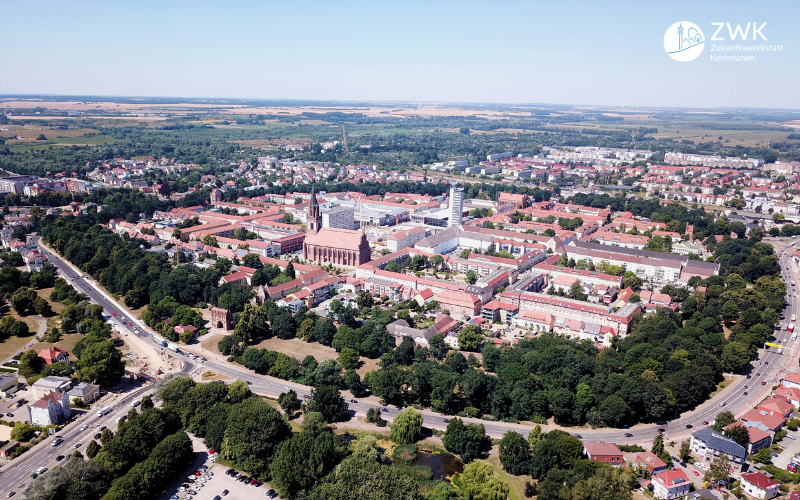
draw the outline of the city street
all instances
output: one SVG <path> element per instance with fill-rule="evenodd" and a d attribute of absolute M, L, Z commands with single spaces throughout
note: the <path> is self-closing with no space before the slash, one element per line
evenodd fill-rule
<path fill-rule="evenodd" d="M 799 342 L 790 340 L 788 348 L 780 355 L 775 348 L 760 351 L 759 357 L 745 373 L 752 378 L 739 377 L 714 397 L 693 411 L 684 414 L 665 425 L 637 425 L 629 429 L 607 429 L 572 428 L 566 429 L 586 441 L 594 440 L 626 444 L 637 443 L 648 444 L 657 436 L 659 427 L 665 429 L 669 440 L 684 440 L 705 421 L 712 421 L 720 411 L 728 410 L 738 416 L 748 410 L 770 394 L 772 386 L 777 384 L 788 370 L 795 370 Z M 114 412 L 104 417 L 97 417 L 95 412 L 91 412 L 60 434 L 66 441 L 53 449 L 48 440 L 1 469 L 0 490 L 20 489 L 30 478 L 30 474 L 38 467 L 55 465 L 54 459 L 58 454 L 68 455 L 77 442 L 85 443 L 95 433 L 90 430 L 103 425 L 111 427 L 118 417 L 128 412 L 130 401 L 144 394 L 147 389 L 143 388 L 114 402 Z M 88 295 L 92 301 L 104 307 L 105 313 L 134 335 L 134 325 L 139 331 L 138 337 L 130 339 L 156 347 L 148 327 L 126 311 L 87 277 L 48 250 L 40 246 L 57 269 L 77 290 Z M 228 363 L 220 358 L 210 359 L 200 366 L 185 356 L 179 356 L 183 363 L 183 373 L 198 374 L 206 369 L 227 377 L 249 381 L 252 392 L 273 398 L 293 388 L 300 397 L 311 393 L 310 387 L 254 373 L 238 365 Z M 519 424 L 466 419 L 483 424 L 491 437 L 501 437 L 506 431 L 513 430 L 525 434 L 534 426 L 530 423 Z M 784 279 L 788 283 L 795 281 L 796 272 L 791 262 L 792 247 L 783 246 L 789 241 L 775 241 Z M 450 417 L 423 409 L 424 423 L 429 428 L 444 430 Z M 351 416 L 364 415 L 369 408 L 379 406 L 377 397 L 368 397 L 349 404 Z M 783 312 L 787 319 L 797 312 L 796 299 L 790 284 L 786 299 L 789 304 Z M 390 406 L 382 415 L 391 422 L 400 410 Z M 92 427 L 83 433 L 77 429 L 85 422 Z M 545 425 L 544 429 L 549 430 L 557 426 Z M 623 437 L 625 432 L 631 433 L 633 437 Z M 724 409 L 719 405 L 724 401 Z M 190 346 L 187 350 L 196 350 Z"/>

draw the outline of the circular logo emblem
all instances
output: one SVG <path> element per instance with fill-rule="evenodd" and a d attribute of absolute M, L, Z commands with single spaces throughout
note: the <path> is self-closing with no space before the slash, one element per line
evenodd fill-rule
<path fill-rule="evenodd" d="M 697 58 L 703 51 L 705 39 L 702 31 L 696 24 L 686 21 L 681 21 L 674 24 L 668 28 L 664 36 L 664 47 L 669 56 L 678 61 L 685 62 L 691 61 Z"/>

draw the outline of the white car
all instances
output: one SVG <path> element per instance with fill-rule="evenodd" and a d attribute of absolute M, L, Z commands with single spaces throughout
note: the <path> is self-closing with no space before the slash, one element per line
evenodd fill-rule
<path fill-rule="evenodd" d="M 88 425 L 86 424 L 85 424 L 80 427 L 81 432 L 82 431 L 83 431 L 87 429 L 88 429 Z"/>

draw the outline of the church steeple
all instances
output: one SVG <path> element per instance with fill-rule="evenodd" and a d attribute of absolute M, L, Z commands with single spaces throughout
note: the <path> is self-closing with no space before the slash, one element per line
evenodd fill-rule
<path fill-rule="evenodd" d="M 322 218 L 320 212 L 319 206 L 312 186 L 311 196 L 311 200 L 308 212 L 307 219 L 307 227 L 309 232 L 318 233 L 322 225 Z"/>

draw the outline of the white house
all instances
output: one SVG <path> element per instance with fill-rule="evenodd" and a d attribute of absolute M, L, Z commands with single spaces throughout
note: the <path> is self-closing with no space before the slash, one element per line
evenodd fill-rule
<path fill-rule="evenodd" d="M 28 406 L 30 421 L 33 425 L 44 426 L 61 424 L 67 421 L 71 415 L 71 409 L 69 395 L 65 392 L 53 392 L 45 396 Z"/>
<path fill-rule="evenodd" d="M 660 499 L 671 499 L 683 497 L 688 494 L 692 483 L 681 469 L 667 470 L 655 476 L 652 480 L 654 497 Z"/>
<path fill-rule="evenodd" d="M 776 482 L 760 472 L 741 474 L 742 481 L 741 482 L 742 489 L 749 495 L 755 498 L 762 499 L 770 499 L 776 496 L 778 492 L 779 483 Z"/>

